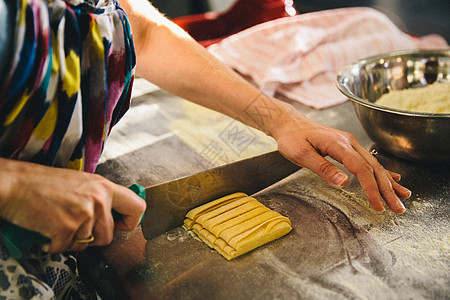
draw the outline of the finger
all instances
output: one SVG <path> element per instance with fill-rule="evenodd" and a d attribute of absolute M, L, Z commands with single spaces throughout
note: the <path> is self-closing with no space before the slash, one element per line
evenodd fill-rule
<path fill-rule="evenodd" d="M 141 220 L 146 208 L 146 202 L 140 197 L 135 193 L 129 189 L 119 185 L 116 185 L 115 187 L 113 199 L 113 206 L 112 208 L 122 215 L 120 219 L 116 220 L 115 225 L 115 229 L 118 230 L 130 231 L 136 228 Z"/>
<path fill-rule="evenodd" d="M 389 171 L 390 170 L 386 170 L 390 175 L 395 182 L 397 182 L 401 180 L 401 175 L 395 172 Z"/>
<path fill-rule="evenodd" d="M 401 199 L 408 199 L 411 195 L 412 194 L 410 190 L 405 187 L 401 185 L 397 182 L 399 180 L 395 180 L 393 177 L 391 180 L 391 182 L 392 186 L 397 196 Z M 388 171 L 390 176 L 392 172 L 391 172 Z"/>
<path fill-rule="evenodd" d="M 363 148 L 359 144 L 355 139 L 349 143 L 337 144 L 332 148 L 332 152 L 328 154 L 343 164 L 352 174 L 356 176 L 360 183 L 362 188 L 367 196 L 370 205 L 377 211 L 381 212 L 385 210 L 381 193 L 375 174 L 376 172 L 376 168 L 382 168 L 373 156 Z M 364 151 L 368 153 L 368 157 L 365 157 L 360 153 Z"/>
<path fill-rule="evenodd" d="M 94 237 L 94 241 L 90 244 L 93 245 L 102 246 L 111 243 L 113 237 L 114 225 L 114 221 L 111 213 L 111 209 L 108 205 L 108 207 L 98 207 L 95 214 L 96 216 L 96 220 L 93 229 L 92 234 Z"/>
<path fill-rule="evenodd" d="M 329 154 L 342 163 L 353 174 L 357 177 L 360 182 L 362 187 L 368 198 L 370 205 L 377 211 L 381 212 L 385 210 L 382 197 L 372 168 L 356 151 L 350 151 L 343 149 L 339 151 L 335 151 L 340 154 L 333 155 L 332 153 Z M 310 167 L 306 166 L 326 181 L 331 184 L 338 186 L 344 186 L 348 181 L 348 176 L 338 168 L 321 156 L 317 154 L 315 155 L 311 155 L 308 161 L 310 161 Z"/>
<path fill-rule="evenodd" d="M 77 251 L 81 251 L 85 249 L 91 242 L 89 241 L 93 238 L 95 242 L 95 237 L 93 234 L 93 232 L 94 218 L 90 218 L 89 220 L 83 223 L 75 234 L 74 237 L 73 242 L 71 246 L 71 250 Z"/>
<path fill-rule="evenodd" d="M 82 251 L 86 249 L 89 245 L 89 243 L 79 243 L 75 241 L 71 244 L 71 245 L 69 249 L 67 250 L 74 251 Z"/>
<path fill-rule="evenodd" d="M 75 241 L 80 240 L 89 240 L 92 235 L 92 231 L 93 229 L 94 219 L 92 218 L 82 224 L 76 233 L 75 232 L 74 239 Z"/>
<path fill-rule="evenodd" d="M 401 199 L 408 199 L 411 195 L 412 194 L 410 190 L 403 186 L 397 183 L 401 180 L 401 175 L 398 173 L 388 170 L 386 170 L 387 174 L 391 181 L 392 187 L 394 190 L 397 196 Z"/>
<path fill-rule="evenodd" d="M 74 243 L 74 231 L 64 230 L 58 231 L 58 235 L 51 236 L 51 242 L 48 248 L 48 252 L 51 253 L 62 253 L 70 249 L 72 249 L 72 247 Z"/>
<path fill-rule="evenodd" d="M 57 223 L 57 225 L 48 222 L 42 232 L 43 235 L 49 237 L 51 241 L 50 244 L 44 245 L 43 249 L 47 252 L 52 253 L 61 253 L 71 249 L 71 246 L 74 240 L 75 232 L 79 227 L 79 223 L 69 218 L 68 217 L 67 222 L 63 223 Z"/>
<path fill-rule="evenodd" d="M 319 155 L 315 149 L 311 147 L 312 148 L 304 150 L 305 152 L 298 154 L 297 157 L 292 159 L 293 162 L 309 169 L 318 175 L 324 180 L 328 183 L 337 186 L 345 186 L 348 181 L 348 176 L 343 171 L 320 155 Z"/>
<path fill-rule="evenodd" d="M 376 184 L 378 185 L 379 193 L 392 211 L 396 213 L 402 213 L 406 210 L 403 204 L 400 200 L 395 191 L 393 186 L 395 182 L 392 177 L 381 165 L 376 158 L 372 155 L 364 148 L 359 144 L 354 146 L 355 150 L 362 156 L 373 169 L 373 174 L 376 180 Z M 368 201 L 378 202 L 379 201 L 381 205 L 383 200 L 376 196 L 372 196 L 375 198 Z M 361 185 L 364 183 L 360 181 Z"/>
<path fill-rule="evenodd" d="M 366 164 L 366 167 L 359 171 L 354 173 L 360 183 L 361 186 L 367 196 L 367 198 L 372 208 L 379 212 L 385 211 L 383 199 L 379 186 L 379 184 L 376 178 L 374 169 L 370 165 Z"/>

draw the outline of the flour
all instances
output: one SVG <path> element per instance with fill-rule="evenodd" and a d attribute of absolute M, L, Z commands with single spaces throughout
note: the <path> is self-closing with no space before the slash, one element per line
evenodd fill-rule
<path fill-rule="evenodd" d="M 434 113 L 450 113 L 450 83 L 443 83 L 435 82 L 434 84 L 421 88 L 415 88 L 400 90 L 394 90 L 384 95 L 375 102 L 376 104 L 396 109 L 415 112 Z"/>
<path fill-rule="evenodd" d="M 376 212 L 369 206 L 366 196 L 357 186 L 357 182 L 350 182 L 348 187 L 340 188 L 330 186 L 307 169 L 298 172 L 295 187 L 286 189 L 301 194 L 313 195 L 312 201 L 320 201 L 327 205 L 321 206 L 323 215 L 335 225 L 341 235 L 349 232 L 344 219 L 340 218 L 339 212 L 343 213 L 352 225 L 357 242 L 352 244 L 351 234 L 347 234 L 345 239 L 336 239 L 332 233 L 322 237 L 328 242 L 327 247 L 332 248 L 332 257 L 340 247 L 347 252 L 347 260 L 343 260 L 321 272 L 317 266 L 313 276 L 304 277 L 305 271 L 290 274 L 288 279 L 294 288 L 299 289 L 310 299 L 328 299 L 331 293 L 335 299 L 450 299 L 450 223 L 444 209 L 446 201 L 430 202 L 426 198 L 415 195 L 404 203 L 408 210 L 402 215 L 398 215 L 387 209 L 382 213 Z M 282 274 L 287 272 L 280 269 L 281 263 L 272 257 L 264 262 Z M 325 248 L 314 247 L 314 251 L 323 254 L 324 260 L 327 253 Z M 306 227 L 300 228 L 294 223 L 294 230 L 311 230 Z M 316 268 L 312 262 L 308 262 L 311 269 Z M 313 224 L 319 224 L 316 219 Z"/>
<path fill-rule="evenodd" d="M 450 224 L 447 217 L 437 218 L 439 208 L 429 202 L 415 199 L 411 201 L 409 209 L 405 215 L 395 216 L 392 223 L 381 227 L 373 228 L 369 233 L 376 241 L 386 241 L 382 247 L 386 250 L 390 251 L 395 259 L 389 281 L 402 291 L 402 298 L 444 299 L 448 299 L 450 295 L 449 283 L 450 247 Z"/>
<path fill-rule="evenodd" d="M 353 179 L 348 185 L 348 187 L 343 188 L 332 186 L 324 181 L 317 175 L 311 171 L 303 168 L 298 174 L 305 174 L 298 181 L 300 186 L 296 189 L 306 189 L 308 194 L 310 194 L 334 207 L 346 215 L 355 226 L 367 228 L 385 223 L 395 214 L 389 210 L 387 210 L 383 213 L 377 212 L 371 208 L 366 196 L 363 191 L 359 188 L 359 182 Z"/>
<path fill-rule="evenodd" d="M 170 130 L 181 140 L 208 162 L 203 167 L 209 168 L 230 163 L 234 161 L 251 157 L 277 149 L 276 141 L 261 132 L 222 114 L 210 110 L 193 103 L 184 100 L 181 104 L 183 108 L 184 115 L 175 117 L 167 116 L 170 121 Z"/>

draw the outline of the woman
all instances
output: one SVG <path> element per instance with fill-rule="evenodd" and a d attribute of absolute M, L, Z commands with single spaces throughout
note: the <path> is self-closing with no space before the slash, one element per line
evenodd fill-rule
<path fill-rule="evenodd" d="M 136 74 L 179 96 L 228 115 L 264 132 L 276 140 L 281 153 L 292 161 L 313 171 L 330 184 L 343 187 L 348 181 L 347 175 L 323 157 L 328 155 L 339 161 L 358 178 L 373 208 L 378 211 L 384 211 L 383 200 L 396 213 L 405 212 L 401 200 L 410 197 L 410 192 L 397 183 L 401 176 L 384 169 L 371 154 L 360 145 L 352 135 L 308 120 L 288 104 L 263 94 L 213 57 L 183 31 L 165 18 L 145 0 L 120 0 L 121 8 L 116 0 L 38 0 L 16 1 L 0 0 L 4 15 L 0 40 L 1 74 L 6 74 L 0 87 L 0 218 L 39 233 L 51 239 L 51 243 L 42 248 L 31 249 L 20 261 L 14 260 L 0 244 L 0 293 L 7 298 L 95 298 L 95 292 L 86 290 L 78 277 L 74 252 L 85 249 L 89 245 L 105 245 L 111 242 L 114 230 L 131 230 L 136 227 L 145 209 L 145 202 L 129 190 L 92 173 L 95 169 L 106 136 L 128 107 L 135 66 Z M 276 116 L 259 114 L 256 119 L 251 103 L 261 101 L 281 112 Z M 123 214 L 124 218 L 114 224 L 111 214 L 111 208 Z"/>

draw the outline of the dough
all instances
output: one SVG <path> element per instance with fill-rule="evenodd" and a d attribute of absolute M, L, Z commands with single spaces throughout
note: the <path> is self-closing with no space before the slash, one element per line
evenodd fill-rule
<path fill-rule="evenodd" d="M 426 87 L 401 90 L 395 90 L 383 95 L 374 103 L 376 104 L 396 109 L 416 112 L 433 113 L 450 113 L 450 83 L 442 83 L 436 82 Z"/>
<path fill-rule="evenodd" d="M 214 249 L 228 260 L 248 252 L 262 245 L 279 238 L 290 232 L 292 228 L 290 220 L 276 212 L 269 209 L 252 197 L 250 197 L 243 193 L 235 193 L 210 202 L 197 208 L 193 209 L 186 214 L 186 218 L 184 224 L 185 229 L 192 231 L 206 243 L 209 247 Z"/>

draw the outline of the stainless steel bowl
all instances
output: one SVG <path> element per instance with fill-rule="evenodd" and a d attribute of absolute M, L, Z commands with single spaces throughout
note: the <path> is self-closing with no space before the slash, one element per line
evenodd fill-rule
<path fill-rule="evenodd" d="M 431 161 L 450 161 L 450 114 L 438 114 L 413 112 L 393 109 L 373 103 L 384 94 L 392 90 L 422 87 L 437 81 L 446 83 L 450 82 L 450 50 L 412 50 L 387 53 L 387 54 L 370 57 L 359 61 L 346 67 L 338 74 L 337 81 L 338 88 L 353 102 L 358 119 L 369 136 L 379 147 L 398 157 L 410 160 Z"/>

